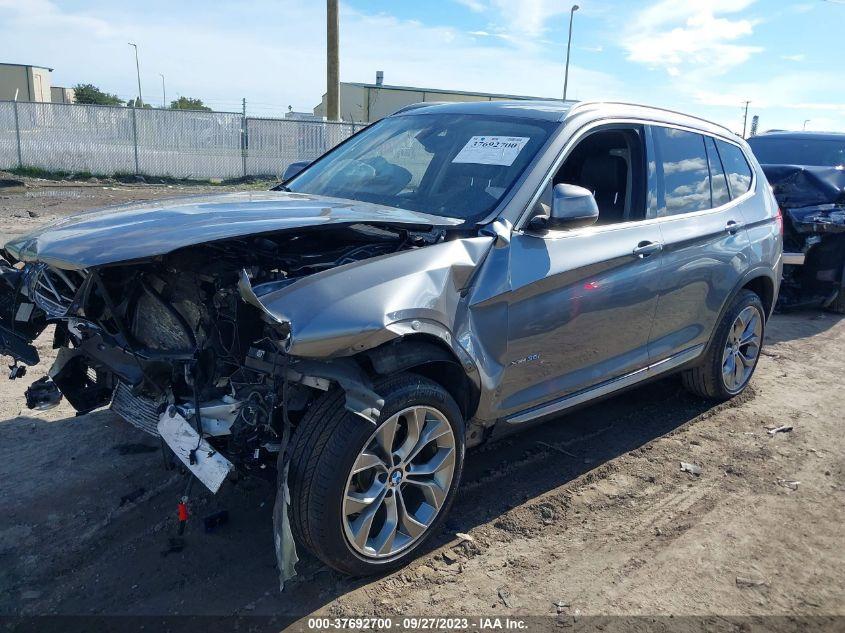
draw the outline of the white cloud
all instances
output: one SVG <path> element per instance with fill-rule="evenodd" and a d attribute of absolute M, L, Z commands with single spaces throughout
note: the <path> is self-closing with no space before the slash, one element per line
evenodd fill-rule
<path fill-rule="evenodd" d="M 791 55 L 781 55 L 781 59 L 789 61 L 800 62 L 805 60 L 806 56 L 803 54 L 795 54 Z"/>
<path fill-rule="evenodd" d="M 565 1 L 555 0 L 454 0 L 459 4 L 464 6 L 475 12 L 488 14 L 492 22 L 491 29 L 501 34 L 505 34 L 515 40 L 521 39 L 526 41 L 540 37 L 549 30 L 549 20 L 569 13 L 571 5 Z"/>
<path fill-rule="evenodd" d="M 487 7 L 484 3 L 479 0 L 454 0 L 459 4 L 464 6 L 474 12 L 480 13 L 485 11 Z"/>
<path fill-rule="evenodd" d="M 746 18 L 723 17 L 722 14 L 734 14 L 748 7 L 755 0 L 700 0 L 696 2 L 677 2 L 673 0 L 661 0 L 642 11 L 636 16 L 622 39 L 629 60 L 655 68 L 663 68 L 671 75 L 677 76 L 689 68 L 707 69 L 708 74 L 718 74 L 744 63 L 753 55 L 764 50 L 760 47 L 736 42 L 752 34 L 755 22 Z"/>
<path fill-rule="evenodd" d="M 0 0 L 0 59 L 54 66 L 53 84 L 93 83 L 126 99 L 136 95 L 134 59 L 127 41 L 139 42 L 144 99 L 157 104 L 161 99 L 159 72 L 166 76 L 168 99 L 181 95 L 201 98 L 215 109 L 239 111 L 241 97 L 246 97 L 248 113 L 281 115 L 290 103 L 296 110 L 308 110 L 318 103 L 325 90 L 325 5 L 307 0 L 252 0 L 242 3 L 209 3 L 208 9 L 188 19 L 186 11 L 174 13 L 168 0 L 149 0 L 141 11 L 116 3 L 98 5 L 96 16 L 43 0 L 24 2 Z M 388 84 L 558 97 L 562 88 L 563 60 L 550 61 L 546 49 L 505 40 L 510 34 L 483 29 L 492 36 L 471 35 L 449 26 L 428 25 L 383 14 L 370 14 L 341 5 L 341 80 L 346 81 L 373 81 L 377 70 L 384 70 Z M 570 96 L 586 98 L 619 98 L 620 82 L 607 74 L 583 69 L 574 64 L 570 69 Z"/>

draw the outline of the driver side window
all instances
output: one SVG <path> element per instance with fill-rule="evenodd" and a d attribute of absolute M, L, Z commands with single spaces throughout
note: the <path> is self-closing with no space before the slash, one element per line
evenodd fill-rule
<path fill-rule="evenodd" d="M 614 126 L 596 130 L 581 139 L 571 151 L 543 194 L 543 204 L 551 205 L 551 189 L 558 183 L 577 185 L 590 191 L 595 198 L 599 211 L 598 226 L 646 219 L 646 181 L 644 132 L 642 126 Z"/>

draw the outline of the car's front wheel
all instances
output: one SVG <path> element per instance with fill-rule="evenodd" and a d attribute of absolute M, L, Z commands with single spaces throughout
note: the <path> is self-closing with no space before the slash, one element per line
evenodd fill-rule
<path fill-rule="evenodd" d="M 391 378 L 375 385 L 375 389 L 386 401 L 376 425 L 345 410 L 343 391 L 330 392 L 317 401 L 297 429 L 292 448 L 290 474 L 292 525 L 298 540 L 328 565 L 342 572 L 357 575 L 383 572 L 404 565 L 437 530 L 452 502 L 462 471 L 464 452 L 464 423 L 458 405 L 442 386 L 424 377 L 408 373 Z"/>
<path fill-rule="evenodd" d="M 726 400 L 739 394 L 746 388 L 756 367 L 762 347 L 765 324 L 765 311 L 761 300 L 757 294 L 750 290 L 742 290 L 734 299 L 717 327 L 712 341 L 700 364 L 684 372 L 682 376 L 685 387 L 696 395 L 717 400 Z"/>

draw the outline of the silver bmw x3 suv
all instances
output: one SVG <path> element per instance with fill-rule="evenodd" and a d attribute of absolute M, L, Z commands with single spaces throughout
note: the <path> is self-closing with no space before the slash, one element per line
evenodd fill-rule
<path fill-rule="evenodd" d="M 755 370 L 781 275 L 782 225 L 778 209 L 762 171 L 745 142 L 721 126 L 675 112 L 627 104 L 523 101 L 416 105 L 375 123 L 310 164 L 289 165 L 284 182 L 272 191 L 190 197 L 105 209 L 65 219 L 6 245 L 0 276 L 0 350 L 16 358 L 13 377 L 40 360 L 31 340 L 53 324 L 56 364 L 27 390 L 27 405 L 44 409 L 64 398 L 81 413 L 106 406 L 143 431 L 162 437 L 167 454 L 215 493 L 233 471 L 276 474 L 275 542 L 282 581 L 294 574 L 297 546 L 307 548 L 332 567 L 354 575 L 383 571 L 406 563 L 440 526 L 459 487 L 466 449 L 658 376 L 678 371 L 691 392 L 722 401 L 743 392 Z"/>

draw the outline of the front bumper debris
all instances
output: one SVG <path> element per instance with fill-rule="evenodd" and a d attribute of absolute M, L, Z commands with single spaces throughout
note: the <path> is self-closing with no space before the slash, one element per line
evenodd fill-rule
<path fill-rule="evenodd" d="M 212 493 L 216 493 L 234 467 L 232 463 L 218 452 L 204 439 L 200 440 L 197 432 L 190 423 L 172 406 L 160 415 L 157 429 L 161 437 L 190 472 L 200 480 Z M 191 454 L 195 457 L 192 464 Z"/>

